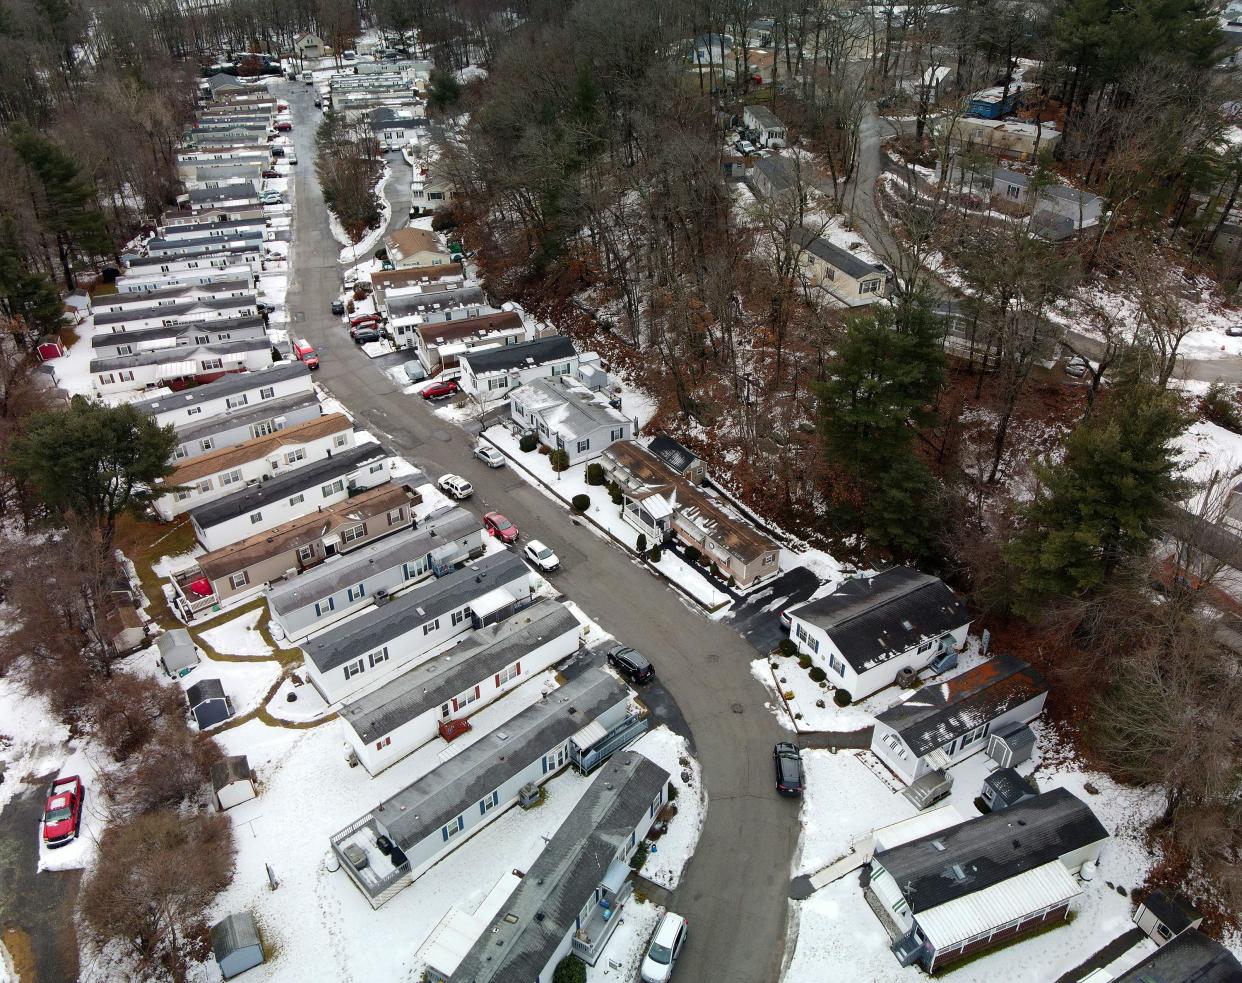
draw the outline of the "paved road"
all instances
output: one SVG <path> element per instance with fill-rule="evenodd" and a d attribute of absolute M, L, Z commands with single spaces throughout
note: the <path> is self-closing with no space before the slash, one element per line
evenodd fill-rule
<path fill-rule="evenodd" d="M 288 297 L 292 317 L 303 314 L 299 328 L 320 351 L 319 381 L 394 450 L 434 475 L 451 470 L 468 478 L 477 491 L 469 506 L 477 512 L 499 507 L 525 532 L 546 542 L 561 556 L 565 569 L 553 578 L 555 584 L 617 638 L 650 655 L 687 724 L 702 764 L 710 804 L 699 846 L 674 897 L 675 906 L 694 925 L 679 976 L 716 983 L 764 983 L 777 980 L 784 948 L 790 863 L 798 835 L 798 802 L 778 798 L 773 792 L 771 747 L 787 735 L 764 706 L 766 692 L 748 673 L 754 650 L 726 625 L 710 621 L 690 609 L 672 589 L 590 528 L 570 523 L 566 511 L 506 468 L 491 471 L 470 456 L 466 433 L 436 418 L 420 400 L 405 396 L 353 346 L 344 328 L 327 313 L 340 285 L 336 243 L 331 237 L 312 166 L 297 169 L 293 270 Z M 314 109 L 307 88 L 286 84 L 300 159 L 310 163 Z"/>
<path fill-rule="evenodd" d="M 0 831 L 0 929 L 13 929 L 24 933 L 29 940 L 34 963 L 33 980 L 23 979 L 23 983 L 61 983 L 78 977 L 78 952 L 74 918 L 74 908 L 82 871 L 37 873 L 39 848 L 38 837 L 45 789 L 54 776 L 44 777 L 5 806 Z M 13 775 L 7 780 L 16 781 L 19 776 Z"/>

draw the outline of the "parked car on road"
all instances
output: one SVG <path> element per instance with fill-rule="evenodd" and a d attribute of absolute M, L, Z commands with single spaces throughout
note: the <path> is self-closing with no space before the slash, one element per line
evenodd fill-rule
<path fill-rule="evenodd" d="M 1066 375 L 1074 378 L 1083 378 L 1087 373 L 1089 368 L 1089 364 L 1087 360 L 1081 356 L 1075 355 L 1066 362 L 1064 366 L 1064 371 Z"/>
<path fill-rule="evenodd" d="M 356 344 L 360 345 L 382 340 L 383 335 L 378 326 L 366 325 L 353 330 L 351 333 Z"/>
<path fill-rule="evenodd" d="M 284 197 L 281 192 L 273 190 L 265 190 L 260 195 L 260 202 L 264 205 L 276 205 L 284 203 Z"/>
<path fill-rule="evenodd" d="M 474 446 L 473 451 L 474 456 L 492 468 L 499 468 L 505 465 L 505 459 L 503 454 L 491 444 L 479 443 Z"/>
<path fill-rule="evenodd" d="M 431 400 L 455 395 L 459 391 L 459 387 L 457 382 L 453 380 L 447 380 L 432 384 L 424 389 L 421 396 L 426 400 Z"/>
<path fill-rule="evenodd" d="M 264 179 L 276 179 L 281 177 L 280 173 L 272 167 L 263 171 L 261 175 Z"/>
<path fill-rule="evenodd" d="M 515 543 L 519 537 L 519 530 L 514 524 L 499 512 L 490 512 L 485 514 L 483 518 L 484 524 L 490 534 L 498 538 L 503 542 L 507 544 Z"/>
<path fill-rule="evenodd" d="M 301 74 L 301 79 L 304 83 L 309 85 L 313 83 L 313 73 L 310 71 L 303 71 Z"/>
<path fill-rule="evenodd" d="M 472 495 L 473 491 L 472 485 L 465 479 L 452 473 L 443 475 L 437 482 L 437 486 L 440 490 L 454 499 L 461 500 L 468 498 Z"/>
<path fill-rule="evenodd" d="M 1242 324 L 1232 324 L 1226 328 L 1226 335 L 1232 337 L 1242 337 Z"/>
<path fill-rule="evenodd" d="M 560 565 L 559 559 L 553 551 L 539 540 L 532 540 L 524 547 L 524 553 L 528 560 L 544 572 L 553 572 L 559 569 Z"/>
<path fill-rule="evenodd" d="M 670 911 L 665 913 L 658 924 L 654 935 L 641 965 L 640 974 L 643 983 L 666 983 L 670 980 L 677 960 L 684 946 L 688 932 L 688 922 L 684 917 Z"/>
<path fill-rule="evenodd" d="M 757 148 L 748 141 L 740 140 L 735 145 L 738 152 L 744 155 L 752 155 L 756 153 Z"/>
<path fill-rule="evenodd" d="M 65 846 L 79 835 L 84 788 L 79 777 L 75 775 L 56 779 L 50 788 L 42 819 L 42 836 L 45 845 L 50 848 Z"/>
<path fill-rule="evenodd" d="M 339 299 L 332 302 L 331 307 L 331 312 L 333 315 L 340 316 L 345 313 L 345 303 Z"/>
<path fill-rule="evenodd" d="M 294 354 L 296 359 L 305 363 L 311 371 L 319 369 L 319 359 L 315 350 L 306 339 L 299 339 L 293 342 L 293 346 Z"/>
<path fill-rule="evenodd" d="M 803 768 L 799 749 L 790 742 L 778 742 L 773 749 L 776 779 L 776 789 L 780 795 L 795 797 L 800 796 L 804 788 Z"/>
<path fill-rule="evenodd" d="M 373 312 L 357 314 L 350 317 L 350 327 L 356 327 L 371 322 L 378 322 L 380 319 L 380 314 Z"/>
<path fill-rule="evenodd" d="M 275 125 L 275 129 L 280 132 L 290 132 L 293 128 L 292 122 L 287 121 L 278 121 Z"/>
<path fill-rule="evenodd" d="M 655 675 L 654 668 L 650 661 L 640 653 L 628 646 L 615 646 L 607 655 L 607 662 L 631 683 L 640 684 L 650 681 Z"/>
<path fill-rule="evenodd" d="M 421 362 L 416 358 L 404 364 L 403 368 L 407 380 L 412 383 L 417 383 L 427 379 L 426 371 Z"/>

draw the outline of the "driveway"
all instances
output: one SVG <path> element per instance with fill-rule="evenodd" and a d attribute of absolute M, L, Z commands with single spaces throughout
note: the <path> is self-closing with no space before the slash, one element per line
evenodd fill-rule
<path fill-rule="evenodd" d="M 551 580 L 607 631 L 651 657 L 698 750 L 710 803 L 698 849 L 672 902 L 695 926 L 678 975 L 718 983 L 760 983 L 777 979 L 785 942 L 790 861 L 798 840 L 799 804 L 778 798 L 772 789 L 771 748 L 787 735 L 764 705 L 767 694 L 748 672 L 754 650 L 727 625 L 704 618 L 667 585 L 589 527 L 572 523 L 566 511 L 507 468 L 491 470 L 470 456 L 468 435 L 434 415 L 421 400 L 405 396 L 355 347 L 328 309 L 340 288 L 339 246 L 331 237 L 313 166 L 296 168 L 293 268 L 288 296 L 291 318 L 315 345 L 322 361 L 317 379 L 390 448 L 434 476 L 450 470 L 466 477 L 477 489 L 468 506 L 478 513 L 499 507 L 528 536 L 540 538 L 557 552 L 565 568 Z M 302 87 L 278 84 L 272 87 L 290 102 L 299 157 L 311 163 L 314 110 L 310 94 Z"/>
<path fill-rule="evenodd" d="M 820 585 L 819 579 L 809 570 L 802 566 L 788 571 L 754 594 L 747 596 L 745 603 L 735 608 L 732 620 L 735 628 L 762 656 L 771 653 L 787 635 L 779 620 L 780 612 L 808 599 Z"/>

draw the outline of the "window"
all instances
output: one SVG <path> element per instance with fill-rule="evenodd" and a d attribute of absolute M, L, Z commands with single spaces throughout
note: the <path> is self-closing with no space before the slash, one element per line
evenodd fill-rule
<path fill-rule="evenodd" d="M 325 601 L 317 602 L 314 606 L 316 617 L 321 617 L 325 614 L 334 611 L 335 607 L 335 602 L 333 597 L 328 597 Z"/>
<path fill-rule="evenodd" d="M 843 660 L 837 658 L 835 654 L 829 653 L 828 661 L 830 669 L 839 677 L 844 678 L 845 665 Z"/>
<path fill-rule="evenodd" d="M 201 494 L 211 491 L 214 487 L 212 479 L 208 478 L 201 481 L 197 484 L 197 491 Z"/>
<path fill-rule="evenodd" d="M 961 738 L 961 747 L 963 748 L 979 740 L 984 737 L 989 729 L 990 724 L 983 724 Z"/>
<path fill-rule="evenodd" d="M 230 585 L 232 589 L 237 590 L 249 584 L 249 577 L 247 572 L 243 571 L 230 576 Z"/>
<path fill-rule="evenodd" d="M 1020 198 L 1021 190 L 1019 187 L 1012 185 L 1007 185 L 1007 192 L 1009 198 L 1016 199 Z"/>
<path fill-rule="evenodd" d="M 451 622 L 452 626 L 456 626 L 464 621 L 469 611 L 468 607 L 451 613 Z"/>
<path fill-rule="evenodd" d="M 262 387 L 259 392 L 259 398 L 262 400 L 270 399 L 274 397 L 274 387 Z"/>
<path fill-rule="evenodd" d="M 194 343 L 197 345 L 204 345 L 210 343 L 210 337 L 206 335 L 194 335 Z"/>
<path fill-rule="evenodd" d="M 376 750 L 378 751 L 390 745 L 391 745 L 391 735 L 381 740 L 376 742 Z"/>
<path fill-rule="evenodd" d="M 187 416 L 192 416 L 197 415 L 202 413 L 202 407 L 192 407 L 187 410 Z"/>
<path fill-rule="evenodd" d="M 1157 923 L 1156 929 L 1161 938 L 1167 941 L 1172 937 L 1171 931 L 1162 923 Z"/>
<path fill-rule="evenodd" d="M 552 366 L 551 373 L 553 377 L 568 375 L 571 370 L 571 363 L 567 362 L 559 365 Z"/>
<path fill-rule="evenodd" d="M 365 583 L 360 583 L 355 586 L 348 588 L 347 593 L 348 600 L 352 602 L 358 599 L 364 598 L 366 594 Z"/>
<path fill-rule="evenodd" d="M 471 689 L 464 691 L 452 700 L 454 710 L 460 710 L 476 701 L 480 698 L 481 692 L 480 687 L 477 685 Z"/>
<path fill-rule="evenodd" d="M 369 665 L 373 668 L 384 661 L 388 660 L 389 656 L 388 647 L 385 646 L 379 650 L 370 653 L 367 657 Z"/>
<path fill-rule="evenodd" d="M 934 643 L 930 640 L 919 645 L 918 649 L 918 653 L 923 653 L 931 649 L 931 648 Z"/>
<path fill-rule="evenodd" d="M 178 445 L 174 452 L 175 459 L 182 459 L 188 456 L 189 453 L 185 445 Z"/>
<path fill-rule="evenodd" d="M 387 514 L 388 526 L 395 525 L 403 521 L 403 515 L 404 513 L 402 508 L 398 508 L 390 511 Z"/>
<path fill-rule="evenodd" d="M 341 492 L 344 488 L 344 482 L 340 479 L 321 487 L 322 497 L 330 497 Z"/>
<path fill-rule="evenodd" d="M 175 492 L 175 501 L 183 501 L 191 497 L 192 492 L 185 490 Z"/>
<path fill-rule="evenodd" d="M 501 670 L 495 677 L 495 685 L 499 687 L 516 678 L 521 674 L 520 661 Z"/>
<path fill-rule="evenodd" d="M 650 815 L 655 816 L 662 804 L 663 800 L 663 790 L 657 793 L 650 807 Z"/>
<path fill-rule="evenodd" d="M 220 480 L 221 486 L 223 487 L 240 482 L 242 479 L 242 473 L 240 469 L 234 469 L 221 475 Z"/>
<path fill-rule="evenodd" d="M 255 512 L 250 515 L 250 524 L 257 524 L 262 521 L 262 515 L 261 511 L 259 512 Z"/>
<path fill-rule="evenodd" d="M 624 428 L 615 428 L 610 431 L 610 441 L 615 441 L 623 439 L 624 435 Z"/>
<path fill-rule="evenodd" d="M 306 459 L 306 453 L 304 448 L 299 448 L 290 452 L 285 455 L 285 462 L 287 465 L 291 465 Z"/>
<path fill-rule="evenodd" d="M 580 453 L 590 450 L 590 438 L 577 441 L 577 452 Z"/>
<path fill-rule="evenodd" d="M 272 420 L 267 420 L 252 425 L 250 429 L 252 438 L 257 438 L 269 435 L 274 432 L 274 424 Z"/>
<path fill-rule="evenodd" d="M 427 557 L 421 557 L 413 562 L 407 562 L 403 564 L 403 577 L 407 580 L 411 580 L 423 575 L 427 570 Z"/>
<path fill-rule="evenodd" d="M 348 663 L 344 667 L 344 675 L 347 680 L 356 675 L 361 674 L 364 670 L 364 666 L 363 659 L 359 658 Z"/>
<path fill-rule="evenodd" d="M 380 473 L 384 468 L 384 462 L 377 462 L 370 467 L 368 471 L 372 474 Z"/>
<path fill-rule="evenodd" d="M 117 347 L 116 356 L 125 356 L 130 355 L 133 353 L 131 345 L 122 345 Z"/>
<path fill-rule="evenodd" d="M 440 626 L 440 619 L 436 617 L 433 621 L 423 625 L 422 628 L 424 636 L 428 635 L 434 631 L 438 630 Z"/>
<path fill-rule="evenodd" d="M 212 359 L 204 359 L 201 363 L 201 370 L 206 371 L 221 369 L 223 366 L 222 359 L 214 358 Z"/>
<path fill-rule="evenodd" d="M 479 806 L 480 814 L 484 815 L 489 811 L 498 805 L 498 791 L 494 791 L 480 801 Z"/>
<path fill-rule="evenodd" d="M 819 648 L 819 640 L 809 634 L 801 623 L 797 623 L 795 630 L 795 636 L 813 652 L 818 652 Z"/>
<path fill-rule="evenodd" d="M 507 389 L 509 383 L 508 376 L 495 379 L 488 380 L 488 390 Z"/>
<path fill-rule="evenodd" d="M 366 528 L 365 524 L 358 524 L 343 531 L 341 535 L 343 543 L 351 543 L 366 536 Z"/>
<path fill-rule="evenodd" d="M 314 544 L 308 544 L 298 548 L 297 553 L 299 561 L 305 563 L 310 561 L 314 556 Z"/>
<path fill-rule="evenodd" d="M 882 281 L 874 278 L 860 282 L 859 289 L 859 294 L 871 294 L 880 292 Z"/>
<path fill-rule="evenodd" d="M 113 374 L 109 373 L 99 375 L 100 385 L 109 385 L 114 384 L 115 378 Z"/>
<path fill-rule="evenodd" d="M 446 702 L 440 706 L 440 714 L 442 719 L 449 719 L 451 712 L 451 708 L 450 704 Z"/>
<path fill-rule="evenodd" d="M 118 375 L 119 381 L 124 382 L 134 382 L 135 376 L 133 371 L 121 371 Z"/>
<path fill-rule="evenodd" d="M 292 507 L 301 504 L 304 500 L 304 493 L 300 493 L 288 499 L 288 504 Z"/>
<path fill-rule="evenodd" d="M 457 818 L 451 821 L 442 828 L 442 833 L 443 841 L 447 842 L 452 837 L 461 831 L 464 827 L 464 819 L 460 814 Z"/>
<path fill-rule="evenodd" d="M 339 448 L 345 446 L 348 441 L 348 435 L 344 433 L 335 435 L 333 442 L 334 448 Z"/>

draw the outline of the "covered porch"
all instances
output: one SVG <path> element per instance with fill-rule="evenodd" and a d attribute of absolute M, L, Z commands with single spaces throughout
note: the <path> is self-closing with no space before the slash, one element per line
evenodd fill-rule
<path fill-rule="evenodd" d="M 590 966 L 595 966 L 607 942 L 620 922 L 619 916 L 622 908 L 633 892 L 633 887 L 629 878 L 630 868 L 620 860 L 614 860 L 577 920 L 577 926 L 572 938 L 572 951 Z"/>

